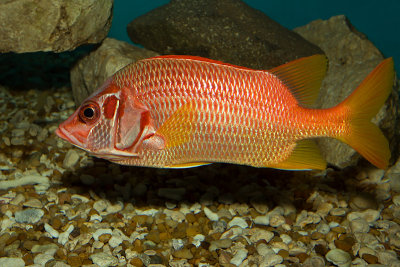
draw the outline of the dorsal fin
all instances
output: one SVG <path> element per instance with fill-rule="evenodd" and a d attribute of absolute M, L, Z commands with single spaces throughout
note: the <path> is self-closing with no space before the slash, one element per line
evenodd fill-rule
<path fill-rule="evenodd" d="M 309 105 L 313 104 L 317 98 L 322 81 L 325 76 L 327 69 L 327 59 L 325 55 L 313 55 L 313 56 L 301 58 L 287 63 L 283 65 L 274 68 L 268 71 L 275 75 L 287 85 L 292 93 L 299 102 L 300 104 Z"/>

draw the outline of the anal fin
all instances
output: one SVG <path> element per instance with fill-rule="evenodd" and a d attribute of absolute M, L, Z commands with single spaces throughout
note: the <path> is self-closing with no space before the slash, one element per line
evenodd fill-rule
<path fill-rule="evenodd" d="M 284 161 L 277 164 L 265 166 L 268 167 L 289 170 L 309 170 L 313 169 L 318 170 L 322 170 L 326 169 L 326 161 L 322 157 L 319 150 L 318 146 L 313 141 L 308 139 L 304 139 L 297 142 L 295 147 L 291 155 Z"/>
<path fill-rule="evenodd" d="M 211 162 L 189 162 L 187 163 L 178 164 L 168 165 L 170 166 L 165 166 L 165 168 L 178 168 L 176 169 L 183 168 L 189 168 L 202 166 L 212 164 Z"/>

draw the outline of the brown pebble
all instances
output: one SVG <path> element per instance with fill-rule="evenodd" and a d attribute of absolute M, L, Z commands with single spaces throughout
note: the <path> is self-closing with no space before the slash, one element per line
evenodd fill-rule
<path fill-rule="evenodd" d="M 24 241 L 23 246 L 23 248 L 24 248 L 29 251 L 31 250 L 34 245 L 38 244 L 38 242 L 37 241 L 28 240 Z"/>
<path fill-rule="evenodd" d="M 346 229 L 344 227 L 338 226 L 339 227 L 335 227 L 331 229 L 332 231 L 337 233 L 340 234 L 346 233 Z"/>
<path fill-rule="evenodd" d="M 161 232 L 159 236 L 160 240 L 161 241 L 165 241 L 170 239 L 171 238 L 169 234 L 167 232 L 163 232 L 162 234 Z"/>
<path fill-rule="evenodd" d="M 193 223 L 197 221 L 195 215 L 193 213 L 190 213 L 186 214 L 186 219 L 188 223 Z"/>
<path fill-rule="evenodd" d="M 312 232 L 311 239 L 315 240 L 322 239 L 324 238 L 324 234 L 323 234 L 319 232 L 314 232 L 313 234 Z"/>
<path fill-rule="evenodd" d="M 174 251 L 172 254 L 174 257 L 186 259 L 191 259 L 193 258 L 193 254 L 192 253 L 189 249 L 185 248 L 182 249 L 177 251 Z"/>
<path fill-rule="evenodd" d="M 137 216 L 133 216 L 132 221 L 140 225 L 144 225 L 146 223 L 148 216 L 144 215 L 135 215 Z"/>
<path fill-rule="evenodd" d="M 34 262 L 33 257 L 31 253 L 25 253 L 22 258 L 24 261 L 26 266 L 34 264 Z"/>
<path fill-rule="evenodd" d="M 137 239 L 134 241 L 134 249 L 133 247 L 134 251 L 141 253 L 142 251 L 143 253 L 143 246 L 141 240 Z"/>
<path fill-rule="evenodd" d="M 82 264 L 81 258 L 79 256 L 73 255 L 75 256 L 69 256 L 67 260 L 67 263 L 72 266 L 81 266 Z"/>
<path fill-rule="evenodd" d="M 151 241 L 157 244 L 160 243 L 160 234 L 158 230 L 151 230 L 146 236 L 147 241 L 148 240 L 152 240 Z"/>
<path fill-rule="evenodd" d="M 55 256 L 56 259 L 65 260 L 67 259 L 67 257 L 65 253 L 63 248 L 60 248 L 56 251 Z"/>
<path fill-rule="evenodd" d="M 62 205 L 66 203 L 66 202 L 71 203 L 71 194 L 69 193 L 63 192 L 65 193 L 59 193 L 58 195 L 59 201 L 59 205 Z"/>
<path fill-rule="evenodd" d="M 62 222 L 59 217 L 55 217 L 52 221 L 50 225 L 55 229 L 58 230 L 63 226 Z"/>
<path fill-rule="evenodd" d="M 302 264 L 309 256 L 309 255 L 305 253 L 299 253 L 301 254 L 297 254 L 296 256 L 300 261 Z"/>
<path fill-rule="evenodd" d="M 130 263 L 131 265 L 139 267 L 144 266 L 142 260 L 138 258 L 135 258 L 131 259 Z"/>
<path fill-rule="evenodd" d="M 189 227 L 188 226 L 186 230 L 186 234 L 188 237 L 192 237 L 195 236 L 200 233 L 199 229 L 198 227 L 190 226 Z"/>
<path fill-rule="evenodd" d="M 279 249 L 278 255 L 279 255 L 284 259 L 288 258 L 289 256 L 289 252 L 286 250 L 281 249 L 280 251 Z"/>
<path fill-rule="evenodd" d="M 322 256 L 325 256 L 328 251 L 326 247 L 325 246 L 321 244 L 316 244 L 314 248 L 316 253 Z"/>
<path fill-rule="evenodd" d="M 14 242 L 18 239 L 18 235 L 14 234 L 12 235 L 6 240 L 5 244 L 8 245 L 12 244 Z"/>
<path fill-rule="evenodd" d="M 351 252 L 352 250 L 352 246 L 353 244 L 348 242 L 345 240 L 335 240 L 334 243 L 336 247 L 343 250 L 347 252 Z"/>
<path fill-rule="evenodd" d="M 376 256 L 366 253 L 364 253 L 362 257 L 368 264 L 376 264 L 378 262 L 378 258 Z"/>
<path fill-rule="evenodd" d="M 107 234 L 103 234 L 98 237 L 99 241 L 103 243 L 107 243 L 110 239 L 112 236 L 111 234 L 105 233 Z"/>

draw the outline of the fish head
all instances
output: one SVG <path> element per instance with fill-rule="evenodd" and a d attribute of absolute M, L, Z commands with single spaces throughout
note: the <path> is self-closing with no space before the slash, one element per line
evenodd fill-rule
<path fill-rule="evenodd" d="M 128 96 L 123 89 L 121 89 L 114 83 L 112 79 L 108 79 L 102 87 L 84 101 L 81 105 L 67 120 L 60 124 L 56 132 L 58 136 L 74 145 L 91 153 L 98 157 L 107 159 L 111 161 L 119 161 L 131 157 L 137 157 L 141 144 L 148 139 L 154 136 L 155 132 L 148 109 L 142 105 L 133 97 Z"/>

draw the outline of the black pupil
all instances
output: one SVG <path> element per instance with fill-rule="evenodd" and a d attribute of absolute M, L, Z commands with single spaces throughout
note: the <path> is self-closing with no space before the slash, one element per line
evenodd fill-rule
<path fill-rule="evenodd" d="M 92 118 L 94 116 L 94 112 L 93 108 L 86 108 L 83 113 L 85 117 L 90 118 Z"/>

